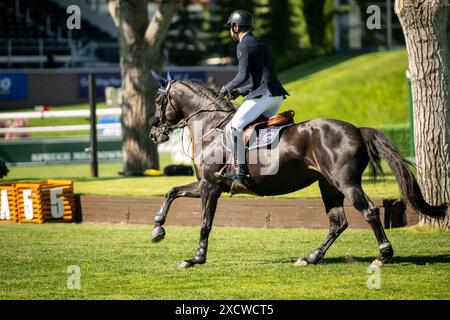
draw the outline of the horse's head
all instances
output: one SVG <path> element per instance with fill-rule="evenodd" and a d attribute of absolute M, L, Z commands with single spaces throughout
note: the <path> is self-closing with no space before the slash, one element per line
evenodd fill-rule
<path fill-rule="evenodd" d="M 181 93 L 174 84 L 176 81 L 171 78 L 170 74 L 168 74 L 168 79 L 164 79 L 153 71 L 152 72 L 152 77 L 160 84 L 160 88 L 158 90 L 155 101 L 155 115 L 149 119 L 150 131 L 150 139 L 156 143 L 163 143 L 169 140 L 169 136 L 175 127 L 184 117 L 180 105 L 180 101 Z"/>
<path fill-rule="evenodd" d="M 236 110 L 233 105 L 225 100 L 215 90 L 193 81 L 179 80 L 172 80 L 169 73 L 167 80 L 152 71 L 152 77 L 159 83 L 160 87 L 157 93 L 155 103 L 155 115 L 149 120 L 150 128 L 150 139 L 156 143 L 163 143 L 169 140 L 169 135 L 175 128 L 184 127 L 193 119 L 203 121 L 204 123 L 220 125 L 225 120 L 222 112 L 232 113 Z"/>

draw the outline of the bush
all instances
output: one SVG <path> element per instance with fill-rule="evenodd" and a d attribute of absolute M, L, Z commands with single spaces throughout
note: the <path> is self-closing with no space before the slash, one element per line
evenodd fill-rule
<path fill-rule="evenodd" d="M 409 157 L 410 155 L 410 129 L 409 124 L 400 124 L 396 125 L 384 125 L 377 128 L 386 134 L 392 140 L 394 144 L 401 153 L 403 155 Z"/>

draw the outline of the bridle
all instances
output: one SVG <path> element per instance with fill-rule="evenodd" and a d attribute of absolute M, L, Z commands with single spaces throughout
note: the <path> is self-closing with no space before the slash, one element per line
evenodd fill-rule
<path fill-rule="evenodd" d="M 171 124 L 166 118 L 166 111 L 167 105 L 170 105 L 173 110 L 175 114 L 180 115 L 181 112 L 177 111 L 171 100 L 169 93 L 170 88 L 172 83 L 169 80 L 168 85 L 165 89 L 161 88 L 158 89 L 158 93 L 162 95 L 166 101 L 164 104 L 164 102 L 159 105 L 161 105 L 161 109 L 160 116 L 161 114 L 161 119 L 158 118 L 159 126 L 161 130 L 164 134 L 169 135 L 172 131 L 178 127 L 179 123 L 181 120 L 177 123 L 175 124 Z M 152 122 L 152 119 L 150 119 L 150 122 Z M 183 117 L 180 118 L 183 119 Z"/>
<path fill-rule="evenodd" d="M 162 95 L 166 101 L 165 103 L 161 103 L 161 119 L 158 119 L 159 127 L 164 134 L 169 135 L 173 130 L 186 127 L 191 119 L 197 115 L 203 112 L 226 112 L 229 114 L 221 120 L 218 125 L 215 126 L 215 128 L 219 128 L 225 121 L 227 119 L 234 113 L 234 110 L 222 109 L 215 108 L 213 109 L 206 109 L 210 106 L 214 104 L 218 101 L 222 100 L 226 97 L 229 99 L 228 95 L 221 94 L 208 104 L 186 117 L 184 117 L 183 113 L 175 107 L 171 100 L 169 92 L 172 85 L 176 80 L 172 80 L 174 81 L 169 81 L 167 87 L 158 89 L 158 93 Z M 169 105 L 175 113 L 177 115 L 181 118 L 178 122 L 174 124 L 170 123 L 166 118 L 167 105 Z M 150 119 L 150 123 L 155 122 L 155 117 L 158 118 L 155 116 Z"/>

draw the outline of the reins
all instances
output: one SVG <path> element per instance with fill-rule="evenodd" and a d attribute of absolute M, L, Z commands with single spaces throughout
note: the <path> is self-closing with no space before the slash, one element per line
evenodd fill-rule
<path fill-rule="evenodd" d="M 211 102 L 205 106 L 196 111 L 187 117 L 182 119 L 182 120 L 172 127 L 175 128 L 181 128 L 186 127 L 188 123 L 190 119 L 191 119 L 195 116 L 203 112 L 226 112 L 230 113 L 215 127 L 219 127 L 223 122 L 226 119 L 234 112 L 234 110 L 220 109 L 215 108 L 213 109 L 206 109 L 210 106 L 214 104 L 218 101 L 224 99 L 224 95 L 220 95 L 217 97 Z M 172 108 L 176 111 L 173 105 L 171 104 Z"/>
<path fill-rule="evenodd" d="M 193 160 L 193 158 L 187 154 L 184 148 L 184 128 L 185 128 L 187 124 L 184 126 L 180 128 L 182 128 L 181 139 L 181 145 L 184 155 L 188 157 L 192 160 Z M 219 128 L 233 113 L 229 113 L 226 117 L 221 120 L 214 128 L 207 132 L 209 132 L 213 131 Z M 191 138 L 191 140 L 188 146 L 188 148 L 189 148 L 193 140 L 193 138 Z M 206 134 L 202 136 L 202 138 L 207 135 L 208 134 Z M 193 145 L 195 149 L 195 142 Z"/>
<path fill-rule="evenodd" d="M 217 103 L 217 101 L 225 99 L 225 95 L 221 94 L 215 98 L 215 99 L 205 106 L 196 111 L 187 117 L 182 119 L 176 124 L 167 126 L 166 123 L 167 123 L 166 119 L 162 119 L 165 122 L 161 125 L 165 126 L 164 129 L 169 130 L 173 130 L 179 128 L 183 128 L 187 126 L 189 121 L 195 116 L 203 112 L 228 112 L 229 114 L 221 121 L 219 123 L 216 128 L 220 127 L 223 123 L 235 110 L 219 109 L 216 108 L 212 109 L 206 109 L 210 106 Z M 181 112 L 177 111 L 170 98 L 169 91 L 171 86 L 170 82 L 166 90 L 159 91 L 166 96 L 168 103 L 179 116 Z M 166 103 L 161 111 L 162 116 L 165 118 L 165 114 L 167 103 Z"/>

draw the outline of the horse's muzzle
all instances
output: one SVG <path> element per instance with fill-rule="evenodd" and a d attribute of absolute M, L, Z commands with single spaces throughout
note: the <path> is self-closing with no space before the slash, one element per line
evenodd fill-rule
<path fill-rule="evenodd" d="M 150 131 L 149 138 L 155 143 L 162 143 L 167 141 L 169 137 L 165 135 L 159 126 L 160 122 L 160 118 L 158 116 L 154 116 L 149 119 L 149 123 Z"/>
<path fill-rule="evenodd" d="M 168 141 L 169 140 L 169 136 L 166 134 L 158 127 L 153 126 L 150 130 L 149 138 L 155 143 L 158 144 L 164 143 Z"/>

